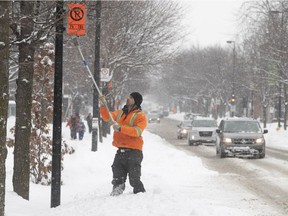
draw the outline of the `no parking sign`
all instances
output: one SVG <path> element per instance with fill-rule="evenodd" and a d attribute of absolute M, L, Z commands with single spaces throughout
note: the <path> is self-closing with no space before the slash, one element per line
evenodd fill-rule
<path fill-rule="evenodd" d="M 69 8 L 68 13 L 68 29 L 67 33 L 70 35 L 73 35 L 82 36 L 86 34 L 86 5 L 82 4 L 69 4 L 68 7 Z"/>
<path fill-rule="evenodd" d="M 101 75 L 100 77 L 102 82 L 109 82 L 111 80 L 112 76 L 111 74 L 110 76 L 110 72 L 109 68 L 101 68 L 100 75 Z"/>

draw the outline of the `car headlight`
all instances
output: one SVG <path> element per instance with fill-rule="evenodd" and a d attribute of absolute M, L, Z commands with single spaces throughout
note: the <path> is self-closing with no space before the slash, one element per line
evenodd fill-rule
<path fill-rule="evenodd" d="M 183 129 L 182 132 L 182 133 L 186 134 L 187 133 L 187 129 Z"/>
<path fill-rule="evenodd" d="M 224 138 L 223 141 L 223 143 L 228 144 L 232 143 L 232 139 L 230 138 Z"/>
<path fill-rule="evenodd" d="M 256 140 L 256 144 L 260 144 L 264 143 L 264 139 L 262 138 L 257 138 Z"/>

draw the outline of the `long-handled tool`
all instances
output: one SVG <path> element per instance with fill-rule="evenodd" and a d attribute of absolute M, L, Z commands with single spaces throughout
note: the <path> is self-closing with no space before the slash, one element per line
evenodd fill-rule
<path fill-rule="evenodd" d="M 103 95 L 100 90 L 96 82 L 90 69 L 86 60 L 85 59 L 81 49 L 79 45 L 77 37 L 74 37 L 73 40 L 75 47 L 76 45 L 83 61 L 83 63 L 85 67 L 89 74 L 89 76 L 92 80 L 95 87 L 100 97 L 103 97 Z M 112 116 L 111 112 L 110 112 L 107 104 L 105 100 L 104 104 L 107 109 L 109 114 L 110 120 L 114 123 L 115 121 Z"/>

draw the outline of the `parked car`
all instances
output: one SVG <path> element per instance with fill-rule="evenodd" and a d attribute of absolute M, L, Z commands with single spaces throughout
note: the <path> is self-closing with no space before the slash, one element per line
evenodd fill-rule
<path fill-rule="evenodd" d="M 216 145 L 216 154 L 221 158 L 228 156 L 250 157 L 254 157 L 265 158 L 265 140 L 263 134 L 268 133 L 267 129 L 262 130 L 261 126 L 257 120 L 248 118 L 230 118 L 232 119 L 221 120 L 219 127 L 216 131 L 218 134 Z"/>
<path fill-rule="evenodd" d="M 160 118 L 158 114 L 154 113 L 149 113 L 148 116 L 148 123 L 156 123 L 154 122 L 159 123 L 160 123 Z"/>
<path fill-rule="evenodd" d="M 186 113 L 184 116 L 184 120 L 192 120 L 197 117 L 201 117 L 203 115 L 196 113 Z"/>
<path fill-rule="evenodd" d="M 163 110 L 163 113 L 164 117 L 170 116 L 169 115 L 169 111 L 170 110 L 167 109 Z"/>
<path fill-rule="evenodd" d="M 192 121 L 190 120 L 183 120 L 185 121 L 181 121 L 180 124 L 177 125 L 178 128 L 177 133 L 177 139 L 180 139 L 187 138 L 188 132 L 189 130 L 192 126 Z"/>
<path fill-rule="evenodd" d="M 188 134 L 188 145 L 198 145 L 204 143 L 208 143 L 215 144 L 217 135 L 216 133 L 217 125 L 217 121 L 212 118 L 200 117 L 196 117 L 192 122 L 192 126 Z"/>

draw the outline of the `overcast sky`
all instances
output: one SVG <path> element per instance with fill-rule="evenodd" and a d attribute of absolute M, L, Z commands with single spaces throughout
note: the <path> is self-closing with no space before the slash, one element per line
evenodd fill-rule
<path fill-rule="evenodd" d="M 185 25 L 189 30 L 189 35 L 187 44 L 197 44 L 201 46 L 207 46 L 216 44 L 225 45 L 227 40 L 235 40 L 237 32 L 237 14 L 244 0 L 186 0 L 180 0 L 185 6 L 185 10 L 186 16 L 183 21 Z"/>

